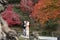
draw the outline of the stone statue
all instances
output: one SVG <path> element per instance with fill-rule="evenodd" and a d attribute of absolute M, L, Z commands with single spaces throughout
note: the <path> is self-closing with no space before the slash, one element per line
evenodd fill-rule
<path fill-rule="evenodd" d="M 24 21 L 23 33 L 23 35 L 27 38 L 29 38 L 29 21 Z"/>

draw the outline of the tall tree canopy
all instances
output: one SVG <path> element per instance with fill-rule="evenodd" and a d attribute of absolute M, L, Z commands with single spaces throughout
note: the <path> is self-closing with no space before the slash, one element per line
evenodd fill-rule
<path fill-rule="evenodd" d="M 42 24 L 44 24 L 45 21 L 47 21 L 52 18 L 54 19 L 58 17 L 60 18 L 60 0 L 39 0 L 38 3 L 36 3 L 30 16 L 34 19 Z"/>
<path fill-rule="evenodd" d="M 20 7 L 23 12 L 31 12 L 33 7 L 33 3 L 32 0 L 21 0 L 20 3 Z"/>

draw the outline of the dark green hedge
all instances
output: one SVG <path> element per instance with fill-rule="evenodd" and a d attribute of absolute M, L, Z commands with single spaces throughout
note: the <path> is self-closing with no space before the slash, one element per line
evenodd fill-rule
<path fill-rule="evenodd" d="M 20 0 L 8 0 L 8 3 L 13 4 L 20 3 Z"/>

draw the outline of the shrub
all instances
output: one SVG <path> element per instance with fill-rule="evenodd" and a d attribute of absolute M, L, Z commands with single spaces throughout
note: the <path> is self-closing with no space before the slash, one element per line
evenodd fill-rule
<path fill-rule="evenodd" d="M 18 24 L 16 25 L 20 25 L 21 21 L 20 22 L 20 17 L 17 13 L 13 11 L 13 6 L 11 5 L 10 4 L 2 14 L 2 16 L 7 22 L 9 26 L 12 26 Z"/>
<path fill-rule="evenodd" d="M 8 3 L 13 4 L 20 3 L 20 0 L 8 0 Z"/>

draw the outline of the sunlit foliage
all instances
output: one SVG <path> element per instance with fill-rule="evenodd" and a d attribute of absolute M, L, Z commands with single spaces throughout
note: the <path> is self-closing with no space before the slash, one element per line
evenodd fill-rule
<path fill-rule="evenodd" d="M 58 18 L 56 17 L 60 17 L 59 14 L 60 16 L 60 1 L 58 0 L 39 0 L 37 4 L 35 4 L 34 8 L 30 16 L 34 19 L 42 24 L 44 24 L 45 21 L 47 21 L 52 18 L 53 19 Z"/>

